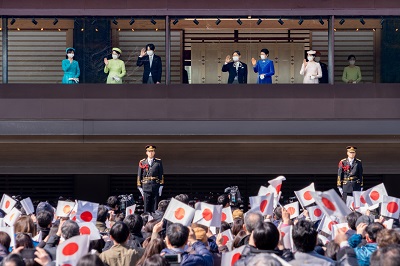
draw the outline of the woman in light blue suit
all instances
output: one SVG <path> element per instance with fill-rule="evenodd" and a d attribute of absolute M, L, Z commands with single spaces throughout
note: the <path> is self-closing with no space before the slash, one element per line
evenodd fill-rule
<path fill-rule="evenodd" d="M 74 84 L 79 83 L 80 70 L 78 62 L 75 60 L 73 60 L 75 49 L 70 47 L 66 49 L 66 59 L 62 60 L 62 68 L 64 72 L 64 75 L 62 81 L 63 84 Z"/>
<path fill-rule="evenodd" d="M 272 60 L 268 59 L 269 51 L 268 49 L 262 49 L 260 53 L 260 60 L 256 61 L 256 59 L 252 58 L 252 62 L 253 68 L 255 73 L 258 73 L 257 83 L 260 84 L 272 84 L 272 77 L 275 73 L 274 68 L 274 64 Z"/>

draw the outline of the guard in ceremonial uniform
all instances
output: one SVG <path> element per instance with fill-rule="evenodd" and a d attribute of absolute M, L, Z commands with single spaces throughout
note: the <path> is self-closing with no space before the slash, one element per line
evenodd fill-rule
<path fill-rule="evenodd" d="M 153 213 L 157 208 L 158 200 L 161 195 L 164 183 L 163 168 L 161 159 L 154 158 L 156 146 L 152 145 L 145 146 L 147 158 L 142 159 L 139 163 L 137 179 L 137 184 L 138 188 L 142 195 L 144 200 L 144 212 Z"/>
<path fill-rule="evenodd" d="M 343 159 L 339 162 L 338 169 L 337 186 L 342 195 L 344 202 L 346 202 L 347 196 L 352 194 L 353 191 L 361 191 L 363 187 L 363 169 L 361 160 L 356 158 L 356 147 L 352 146 L 347 146 L 347 153 L 348 157 Z"/>

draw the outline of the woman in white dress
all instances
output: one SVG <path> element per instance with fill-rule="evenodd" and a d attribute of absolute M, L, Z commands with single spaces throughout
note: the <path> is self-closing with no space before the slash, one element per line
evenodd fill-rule
<path fill-rule="evenodd" d="M 316 51 L 311 50 L 307 52 L 308 63 L 306 59 L 303 60 L 302 68 L 301 66 L 300 74 L 304 76 L 303 83 L 306 84 L 318 84 L 319 82 L 319 78 L 322 78 L 322 71 L 321 67 L 319 63 L 315 62 L 315 57 Z"/>

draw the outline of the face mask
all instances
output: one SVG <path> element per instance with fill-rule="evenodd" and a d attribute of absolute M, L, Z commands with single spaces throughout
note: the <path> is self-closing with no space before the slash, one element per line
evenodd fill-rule
<path fill-rule="evenodd" d="M 151 50 L 150 50 L 146 52 L 148 56 L 151 56 L 155 53 Z"/>
<path fill-rule="evenodd" d="M 114 55 L 113 53 L 112 58 L 114 59 L 118 59 L 118 55 Z"/>
<path fill-rule="evenodd" d="M 72 53 L 66 55 L 70 58 L 73 58 L 74 56 L 74 54 L 70 54 Z"/>
<path fill-rule="evenodd" d="M 315 61 L 318 62 L 320 61 L 320 57 L 315 57 Z"/>
<path fill-rule="evenodd" d="M 266 55 L 262 55 L 259 57 L 263 60 L 267 59 L 266 58 Z"/>
<path fill-rule="evenodd" d="M 233 61 L 235 62 L 239 61 L 239 56 L 233 56 Z"/>
<path fill-rule="evenodd" d="M 350 65 L 354 65 L 355 64 L 355 60 L 350 60 L 349 63 Z"/>
<path fill-rule="evenodd" d="M 306 58 L 309 60 L 307 61 L 313 61 L 314 59 L 314 57 L 310 56 Z"/>

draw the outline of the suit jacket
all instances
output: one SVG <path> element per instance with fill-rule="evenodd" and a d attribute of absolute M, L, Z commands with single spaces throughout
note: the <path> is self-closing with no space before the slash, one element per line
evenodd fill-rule
<path fill-rule="evenodd" d="M 236 68 L 234 64 L 234 62 L 231 62 L 227 64 L 224 64 L 222 68 L 222 72 L 229 72 L 228 84 L 232 84 L 237 73 L 238 78 L 238 82 L 241 84 L 246 84 L 247 82 L 248 71 L 247 68 L 247 64 L 240 62 L 239 61 L 240 64 L 237 72 L 236 73 Z"/>
<path fill-rule="evenodd" d="M 294 255 L 295 259 L 291 261 L 290 260 L 290 265 L 297 266 L 313 265 L 330 266 L 334 266 L 335 262 L 331 259 L 318 254 L 318 253 L 314 251 L 306 253 L 301 252 L 297 251 Z"/>
<path fill-rule="evenodd" d="M 152 164 L 150 165 L 147 158 L 143 158 L 139 163 L 137 179 L 137 184 L 139 188 L 142 184 L 142 182 L 143 178 L 148 177 L 155 177 L 159 178 L 161 186 L 164 182 L 163 171 L 163 167 L 161 159 L 155 158 L 153 160 Z"/>
<path fill-rule="evenodd" d="M 149 57 L 150 56 L 146 55 L 142 57 L 138 57 L 137 64 L 137 66 L 141 66 L 144 65 L 143 80 L 142 80 L 144 84 L 148 82 L 149 74 L 151 73 L 154 83 L 159 82 L 161 82 L 162 70 L 162 64 L 161 57 L 157 55 L 154 54 L 152 64 L 150 68 L 150 64 Z"/>
<path fill-rule="evenodd" d="M 345 192 L 360 191 L 360 190 L 363 185 L 363 169 L 361 160 L 354 158 L 353 165 L 350 165 L 348 158 L 344 158 L 339 162 L 338 171 L 337 185 L 338 187 L 343 186 L 343 191 Z M 349 177 L 355 178 L 355 182 L 347 182 L 343 180 L 346 178 L 351 178 Z"/>

